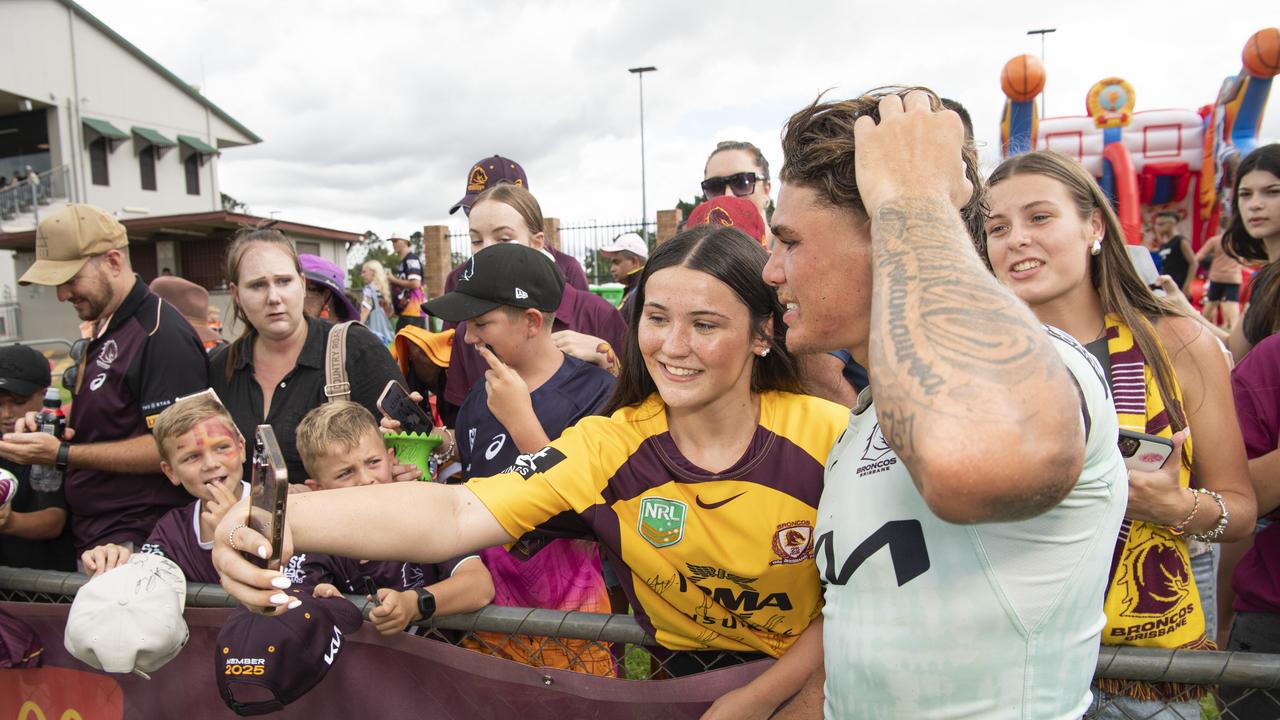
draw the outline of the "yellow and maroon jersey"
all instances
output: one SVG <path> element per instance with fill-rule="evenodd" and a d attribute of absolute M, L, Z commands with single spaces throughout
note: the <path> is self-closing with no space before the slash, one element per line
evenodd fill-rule
<path fill-rule="evenodd" d="M 527 548 L 544 537 L 593 536 L 618 571 L 641 625 L 665 647 L 675 650 L 718 649 L 781 655 L 821 610 L 821 592 L 814 561 L 814 526 L 827 453 L 847 424 L 847 408 L 810 396 L 768 391 L 760 397 L 760 423 L 742 459 L 721 473 L 709 473 L 682 456 L 668 430 L 664 404 L 656 394 L 638 406 L 625 408 L 608 417 L 585 417 L 540 452 L 519 457 L 509 472 L 467 484 L 513 537 L 521 538 L 515 548 Z"/>

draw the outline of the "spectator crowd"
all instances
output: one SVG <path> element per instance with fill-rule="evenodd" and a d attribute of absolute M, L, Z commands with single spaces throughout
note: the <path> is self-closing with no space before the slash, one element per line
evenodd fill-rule
<path fill-rule="evenodd" d="M 581 263 L 546 242 L 542 210 L 523 167 L 501 155 L 476 162 L 452 211 L 466 213 L 473 252 L 434 289 L 408 239 L 393 238 L 397 264 L 363 263 L 361 293 L 348 296 L 345 269 L 298 250 L 271 222 L 239 231 L 225 253 L 237 338 L 224 340 L 202 287 L 170 275 L 146 284 L 132 271 L 126 230 L 106 211 L 77 203 L 43 216 L 37 232 L 37 260 L 19 281 L 53 287 L 84 324 L 59 391 L 44 355 L 22 344 L 0 347 L 0 502 L 0 565 L 108 575 L 141 554 L 169 558 L 190 582 L 219 583 L 258 615 L 286 615 L 312 600 L 367 593 L 376 605 L 369 620 L 386 636 L 440 616 L 499 605 L 635 615 L 672 676 L 773 657 L 757 679 L 718 698 L 703 718 L 825 717 L 1198 717 L 1202 697 L 1239 698 L 1237 689 L 1093 679 L 1099 645 L 1280 652 L 1280 466 L 1280 144 L 1259 146 L 1236 166 L 1220 230 L 1197 250 L 1177 231 L 1177 213 L 1156 211 L 1145 252 L 1132 253 L 1108 198 L 1078 162 L 1045 151 L 1012 156 L 983 179 L 964 107 L 922 88 L 878 90 L 850 100 L 816 100 L 786 122 L 779 174 L 752 143 L 720 142 L 709 154 L 699 186 L 707 198 L 669 241 L 625 232 L 597 251 L 624 292 L 618 307 L 589 290 Z M 290 482 L 284 542 L 277 548 L 245 523 L 259 425 L 272 427 Z M 598 645 L 483 636 L 468 647 L 519 662 L 617 677 L 620 659 Z M 397 441 L 411 417 L 387 404 L 398 384 L 432 424 L 430 454 L 414 458 Z M 48 391 L 71 398 L 65 432 L 41 431 Z M 1192 286 L 1203 269 L 1210 283 L 1200 312 Z"/>

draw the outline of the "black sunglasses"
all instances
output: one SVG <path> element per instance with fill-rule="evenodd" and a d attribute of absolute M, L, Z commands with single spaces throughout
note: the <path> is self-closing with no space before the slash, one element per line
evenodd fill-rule
<path fill-rule="evenodd" d="M 754 172 L 745 172 L 726 176 L 708 178 L 701 183 L 701 187 L 707 198 L 719 197 L 725 194 L 727 186 L 736 197 L 744 197 L 750 195 L 755 191 L 756 183 L 760 181 L 767 181 L 769 178 L 758 175 Z"/>
<path fill-rule="evenodd" d="M 74 394 L 76 390 L 76 383 L 79 376 L 80 367 L 83 362 L 86 350 L 90 342 L 90 338 L 82 338 L 75 341 L 71 346 L 69 355 L 72 362 L 64 371 L 62 377 L 62 384 L 65 389 Z"/>

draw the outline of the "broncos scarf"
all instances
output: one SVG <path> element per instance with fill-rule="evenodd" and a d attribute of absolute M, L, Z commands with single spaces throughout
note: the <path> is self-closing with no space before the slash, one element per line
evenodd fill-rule
<path fill-rule="evenodd" d="M 1204 613 L 1192 573 L 1186 537 L 1178 537 L 1164 527 L 1126 518 L 1121 527 L 1111 565 L 1110 579 L 1104 602 L 1107 623 L 1101 639 L 1103 644 L 1162 648 L 1215 649 L 1213 642 L 1206 637 Z M 1174 434 L 1152 370 L 1132 334 L 1118 315 L 1107 315 L 1106 324 L 1113 393 L 1120 428 L 1170 438 Z M 1113 679 L 1099 679 L 1096 686 L 1107 692 L 1146 700 L 1195 699 L 1207 693 L 1209 688 L 1171 683 L 1152 683 Z M 1189 487 L 1191 473 L 1185 463 L 1180 470 L 1180 485 Z M 1193 446 L 1189 436 L 1181 449 L 1189 464 Z M 1182 397 L 1175 380 L 1174 391 L 1180 403 Z"/>

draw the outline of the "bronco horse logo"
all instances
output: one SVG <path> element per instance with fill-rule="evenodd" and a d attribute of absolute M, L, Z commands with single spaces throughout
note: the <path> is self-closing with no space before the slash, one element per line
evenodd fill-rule
<path fill-rule="evenodd" d="M 1120 579 L 1126 590 L 1123 605 L 1122 615 L 1128 617 L 1160 617 L 1166 615 L 1185 601 L 1190 594 L 1192 586 L 1191 574 L 1185 556 L 1171 540 L 1157 535 L 1152 536 L 1127 552 Z"/>

